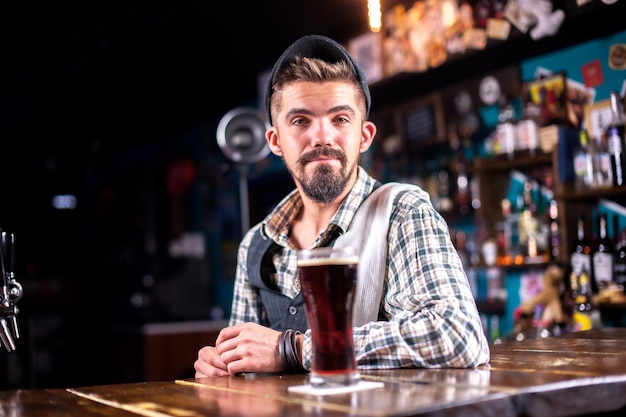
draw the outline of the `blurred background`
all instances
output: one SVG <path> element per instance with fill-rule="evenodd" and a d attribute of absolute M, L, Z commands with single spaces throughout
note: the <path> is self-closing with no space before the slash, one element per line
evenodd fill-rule
<path fill-rule="evenodd" d="M 241 0 L 113 1 L 76 1 L 54 2 L 36 0 L 27 2 L 10 2 L 0 6 L 2 66 L 0 97 L 0 173 L 2 177 L 0 204 L 0 228 L 16 235 L 15 275 L 24 288 L 18 319 L 22 336 L 14 353 L 0 349 L 0 388 L 72 386 L 154 378 L 192 377 L 193 359 L 183 355 L 183 363 L 169 373 L 149 374 L 152 365 L 175 361 L 176 352 L 197 350 L 229 316 L 237 244 L 242 235 L 241 183 L 243 178 L 249 190 L 249 223 L 257 223 L 293 186 L 279 159 L 271 156 L 249 166 L 234 163 L 217 147 L 216 130 L 221 117 L 234 108 L 259 109 L 259 85 L 281 52 L 298 37 L 312 33 L 325 34 L 344 44 L 370 31 L 366 0 L 265 1 Z M 600 36 L 616 33 L 620 27 L 613 13 L 593 14 L 605 4 L 597 0 L 584 19 L 574 3 L 558 0 L 553 7 L 567 10 L 573 22 L 566 21 L 558 35 L 537 41 L 514 29 L 516 42 L 495 41 L 494 48 L 460 56 L 420 75 L 400 73 L 391 80 L 379 80 L 373 90 L 374 108 L 418 96 L 451 83 Z M 498 14 L 497 1 L 469 1 L 477 9 L 482 2 L 492 15 Z M 414 1 L 382 1 L 383 12 L 399 4 L 412 5 Z M 389 127 L 381 123 L 381 135 L 389 134 Z M 209 334 L 208 338 L 197 338 L 197 332 Z"/>
<path fill-rule="evenodd" d="M 108 357 L 112 327 L 121 324 L 220 318 L 229 312 L 236 244 L 241 236 L 239 192 L 240 171 L 218 148 L 215 131 L 222 116 L 235 107 L 258 108 L 258 79 L 296 37 L 315 32 L 335 37 L 340 43 L 367 30 L 367 7 L 360 1 L 225 1 L 51 1 L 10 2 L 0 6 L 2 57 L 0 171 L 3 177 L 0 228 L 16 235 L 16 276 L 24 288 L 18 319 L 23 336 L 15 353 L 0 352 L 0 386 L 37 386 L 64 385 L 110 380 Z M 279 165 L 269 156 L 258 168 L 249 170 L 251 220 L 259 220 L 292 184 Z"/>

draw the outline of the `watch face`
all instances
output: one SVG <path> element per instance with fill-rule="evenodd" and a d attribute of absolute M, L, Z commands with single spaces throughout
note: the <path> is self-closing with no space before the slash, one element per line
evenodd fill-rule
<path fill-rule="evenodd" d="M 489 105 L 495 104 L 498 100 L 500 96 L 501 92 L 500 85 L 499 81 L 493 76 L 487 76 L 481 80 L 479 88 L 479 95 L 484 104 Z"/>

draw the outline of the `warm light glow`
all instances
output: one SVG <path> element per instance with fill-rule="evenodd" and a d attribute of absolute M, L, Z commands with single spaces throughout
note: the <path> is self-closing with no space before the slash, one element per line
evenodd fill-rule
<path fill-rule="evenodd" d="M 368 0 L 368 9 L 369 27 L 372 32 L 379 32 L 381 28 L 382 23 L 382 18 L 380 0 Z"/>
<path fill-rule="evenodd" d="M 442 22 L 444 27 L 448 28 L 452 26 L 456 22 L 457 18 L 457 11 L 458 9 L 456 3 L 449 1 L 447 1 L 442 4 Z"/>

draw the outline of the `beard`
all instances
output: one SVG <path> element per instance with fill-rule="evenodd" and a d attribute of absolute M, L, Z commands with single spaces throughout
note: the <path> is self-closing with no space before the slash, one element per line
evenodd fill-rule
<path fill-rule="evenodd" d="M 337 198 L 344 190 L 348 182 L 349 178 L 347 170 L 347 159 L 345 154 L 338 150 L 321 147 L 301 156 L 296 164 L 295 172 L 288 168 L 295 181 L 299 183 L 305 195 L 317 203 L 328 204 Z M 327 164 L 322 164 L 316 167 L 313 173 L 309 175 L 305 173 L 305 165 L 320 156 L 328 156 L 339 159 L 341 165 L 341 169 L 337 170 Z"/>

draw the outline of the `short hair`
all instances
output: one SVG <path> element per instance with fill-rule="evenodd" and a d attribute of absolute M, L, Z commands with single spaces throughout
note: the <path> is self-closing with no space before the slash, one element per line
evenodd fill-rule
<path fill-rule="evenodd" d="M 357 81 L 361 90 L 365 105 L 364 118 L 368 118 L 371 105 L 371 96 L 364 71 L 358 63 L 342 45 L 330 38 L 320 35 L 313 34 L 304 36 L 297 40 L 288 47 L 277 60 L 265 82 L 264 97 L 266 119 L 272 125 L 272 119 L 270 106 L 277 81 L 276 77 L 283 67 L 296 62 L 296 57 L 317 59 L 329 63 L 333 63 L 344 62 L 352 72 L 354 77 Z M 301 65 L 305 61 L 300 61 Z"/>
<path fill-rule="evenodd" d="M 366 118 L 366 100 L 362 90 L 360 82 L 355 75 L 353 69 L 346 61 L 332 62 L 328 62 L 320 59 L 296 56 L 295 61 L 284 66 L 276 73 L 272 87 L 269 113 L 279 111 L 278 107 L 282 93 L 282 87 L 287 83 L 303 81 L 310 82 L 322 82 L 337 81 L 350 83 L 354 88 L 358 98 L 358 103 L 363 114 Z"/>

